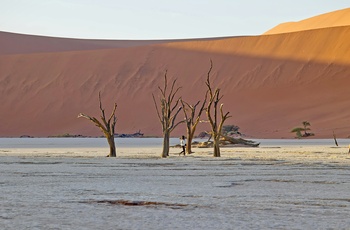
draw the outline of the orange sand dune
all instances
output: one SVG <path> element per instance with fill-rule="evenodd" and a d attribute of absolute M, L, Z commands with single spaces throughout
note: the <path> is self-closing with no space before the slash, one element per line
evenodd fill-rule
<path fill-rule="evenodd" d="M 175 41 L 186 41 L 192 39 L 174 40 L 103 40 L 83 39 L 79 39 L 61 38 L 20 34 L 5 32 L 0 32 L 0 55 L 17 54 L 37 53 L 56 52 L 72 51 L 93 50 L 101 49 L 118 48 L 124 48 L 128 47 L 149 45 L 154 44 L 167 43 Z M 208 40 L 213 39 L 218 39 L 216 38 L 208 38 Z"/>
<path fill-rule="evenodd" d="M 296 22 L 289 22 L 280 24 L 264 33 L 265 34 L 272 34 L 285 33 L 299 31 L 315 29 L 322 28 L 342 26 L 346 26 L 350 25 L 350 8 L 340 10 L 336 11 L 327 13 L 310 18 Z"/>
<path fill-rule="evenodd" d="M 231 55 L 246 55 L 260 57 L 266 57 L 301 61 L 316 61 L 329 63 L 350 64 L 350 42 L 347 42 L 345 39 L 349 38 L 350 32 L 350 26 L 345 27 L 339 27 L 328 29 L 317 29 L 320 31 L 304 31 L 300 33 L 291 34 L 289 33 L 276 36 L 255 36 L 223 39 L 215 41 L 206 41 L 186 42 L 162 44 L 166 47 L 180 49 L 193 50 L 210 53 L 219 53 Z"/>
<path fill-rule="evenodd" d="M 0 98 L 1 110 L 0 136 L 15 136 L 24 135 L 45 136 L 67 133 L 89 135 L 100 135 L 99 129 L 86 120 L 76 118 L 78 113 L 82 112 L 99 117 L 98 99 L 97 95 L 100 90 L 107 113 L 115 100 L 118 104 L 118 116 L 117 133 L 130 133 L 140 130 L 147 135 L 161 135 L 161 128 L 153 105 L 151 93 L 157 94 L 157 86 L 162 84 L 163 76 L 167 68 L 170 79 L 178 78 L 178 83 L 183 87 L 180 93 L 183 98 L 192 103 L 203 98 L 205 91 L 204 81 L 209 65 L 209 59 L 213 60 L 214 64 L 212 80 L 214 84 L 222 88 L 224 107 L 224 111 L 230 111 L 233 117 L 226 123 L 240 126 L 242 132 L 252 137 L 269 138 L 292 138 L 290 130 L 305 120 L 310 121 L 317 137 L 331 137 L 333 129 L 340 138 L 350 136 L 350 99 L 348 87 L 350 83 L 350 55 L 349 51 L 350 27 L 337 27 L 285 34 L 204 41 L 199 41 L 112 49 L 9 55 L 0 56 Z M 178 136 L 186 131 L 182 125 L 173 133 Z M 210 129 L 204 122 L 198 131 Z M 337 38 L 330 38 L 328 34 L 338 34 Z"/>

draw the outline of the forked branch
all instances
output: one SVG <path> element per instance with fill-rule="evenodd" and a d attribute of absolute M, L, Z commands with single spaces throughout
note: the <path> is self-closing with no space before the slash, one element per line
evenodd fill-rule
<path fill-rule="evenodd" d="M 162 126 L 163 136 L 164 140 L 163 141 L 163 148 L 162 157 L 167 157 L 169 153 L 169 143 L 170 133 L 180 124 L 185 121 L 176 122 L 177 117 L 182 108 L 183 107 L 178 107 L 179 102 L 180 98 L 175 101 L 175 98 L 181 87 L 176 87 L 176 79 L 172 81 L 171 86 L 168 93 L 168 85 L 167 70 L 164 76 L 164 88 L 158 87 L 160 92 L 159 102 L 160 101 L 159 105 L 153 93 L 152 96 L 158 118 Z"/>
<path fill-rule="evenodd" d="M 104 134 L 108 141 L 110 148 L 110 152 L 109 156 L 114 157 L 116 156 L 116 150 L 114 140 L 115 127 L 117 120 L 117 118 L 115 114 L 117 107 L 117 103 L 114 103 L 114 106 L 110 116 L 108 120 L 107 121 L 105 115 L 105 111 L 103 108 L 100 93 L 99 94 L 99 106 L 101 113 L 101 121 L 94 117 L 92 117 L 83 113 L 78 114 L 78 118 L 84 118 L 89 120 L 94 123 L 97 127 L 99 127 Z"/>
<path fill-rule="evenodd" d="M 216 157 L 220 157 L 220 152 L 219 141 L 223 125 L 226 120 L 231 117 L 228 111 L 225 115 L 223 112 L 223 104 L 221 104 L 219 108 L 218 107 L 218 105 L 220 101 L 223 97 L 223 95 L 220 95 L 220 88 L 213 89 L 211 85 L 210 78 L 211 71 L 213 66 L 212 61 L 211 59 L 210 62 L 210 67 L 207 76 L 206 82 L 207 90 L 207 94 L 209 97 L 209 99 L 206 111 L 209 123 L 210 123 L 212 132 L 211 133 L 213 137 L 214 141 L 214 156 Z M 220 110 L 221 120 L 222 121 L 218 122 L 218 109 L 219 109 Z"/>

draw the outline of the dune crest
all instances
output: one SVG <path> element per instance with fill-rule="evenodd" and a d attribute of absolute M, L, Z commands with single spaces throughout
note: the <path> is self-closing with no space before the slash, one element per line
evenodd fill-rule
<path fill-rule="evenodd" d="M 272 34 L 285 33 L 291 32 L 308 30 L 324 28 L 331 27 L 346 26 L 350 26 L 350 8 L 345 8 L 347 9 L 343 9 L 327 13 L 313 17 L 303 20 L 296 22 L 289 22 L 280 24 L 264 33 L 264 35 Z"/>
<path fill-rule="evenodd" d="M 193 40 L 191 39 L 178 39 L 156 40 L 110 40 L 88 39 L 81 39 L 63 38 L 43 36 L 33 35 L 29 35 L 6 32 L 0 31 L 0 55 L 22 54 L 45 53 L 61 52 L 78 51 L 95 50 L 132 47 L 166 43 Z M 202 40 L 215 39 L 218 38 L 208 38 Z"/>
<path fill-rule="evenodd" d="M 273 36 L 255 36 L 231 38 L 211 41 L 200 41 L 162 44 L 162 46 L 178 49 L 183 49 L 209 53 L 220 53 L 228 55 L 240 55 L 258 57 L 266 57 L 299 61 L 308 61 L 329 62 L 343 64 L 350 64 L 350 43 L 345 41 L 350 38 L 350 26 L 343 26 L 345 27 L 325 28 L 312 31 L 306 31 L 283 34 L 277 34 Z"/>

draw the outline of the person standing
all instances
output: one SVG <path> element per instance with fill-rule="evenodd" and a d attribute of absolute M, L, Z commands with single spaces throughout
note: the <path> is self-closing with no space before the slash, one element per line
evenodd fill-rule
<path fill-rule="evenodd" d="M 182 149 L 183 150 L 179 153 L 179 157 L 180 156 L 182 152 L 185 157 L 185 150 L 186 152 L 185 147 L 186 145 L 185 140 L 185 136 L 181 136 L 180 139 L 180 145 Z"/>

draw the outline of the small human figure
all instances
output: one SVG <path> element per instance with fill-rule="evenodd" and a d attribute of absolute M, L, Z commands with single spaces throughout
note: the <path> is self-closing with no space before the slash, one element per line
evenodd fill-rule
<path fill-rule="evenodd" d="M 350 146 L 349 144 L 349 149 L 348 153 L 350 153 Z"/>
<path fill-rule="evenodd" d="M 185 147 L 186 145 L 185 140 L 185 136 L 181 136 L 180 139 L 180 146 L 182 147 L 182 151 L 179 153 L 179 157 L 180 156 L 182 152 L 185 157 Z"/>

